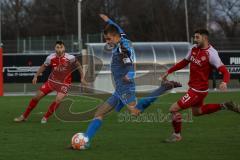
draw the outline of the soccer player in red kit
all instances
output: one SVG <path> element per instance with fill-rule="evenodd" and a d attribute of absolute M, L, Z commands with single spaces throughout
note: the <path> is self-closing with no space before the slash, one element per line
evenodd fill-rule
<path fill-rule="evenodd" d="M 52 54 L 47 57 L 44 63 L 38 70 L 32 81 L 32 82 L 35 86 L 36 82 L 37 84 L 38 76 L 44 72 L 47 67 L 51 67 L 52 69 L 47 81 L 40 87 L 37 93 L 31 100 L 27 108 L 23 114 L 21 116 L 14 119 L 15 122 L 21 122 L 26 121 L 30 113 L 37 105 L 40 100 L 46 95 L 52 92 L 52 91 L 56 91 L 57 93 L 56 98 L 49 107 L 48 110 L 43 117 L 41 121 L 41 123 L 46 123 L 48 119 L 54 112 L 56 110 L 60 103 L 66 95 L 70 87 L 71 83 L 71 78 L 72 80 L 71 74 L 74 70 L 78 69 L 79 72 L 81 76 L 81 83 L 87 84 L 86 83 L 84 79 L 81 65 L 78 60 L 74 56 L 67 53 L 65 53 L 65 47 L 63 42 L 61 41 L 57 41 L 55 45 L 55 53 Z"/>
<path fill-rule="evenodd" d="M 188 85 L 189 85 L 189 89 L 185 95 L 179 100 L 170 107 L 170 111 L 172 115 L 172 123 L 174 130 L 173 134 L 165 141 L 168 142 L 176 142 L 182 140 L 181 133 L 181 114 L 179 111 L 192 107 L 192 112 L 194 116 L 198 116 L 211 113 L 216 112 L 222 109 L 228 109 L 236 112 L 240 112 L 240 107 L 232 102 L 226 102 L 222 104 L 204 104 L 204 100 L 208 93 L 208 88 L 209 88 L 208 84 L 209 76 L 213 69 L 215 68 L 223 75 L 223 79 L 219 86 L 221 91 L 227 91 L 227 84 L 230 79 L 230 75 L 224 64 L 222 62 L 216 50 L 209 43 L 208 36 L 209 38 L 209 32 L 204 29 L 200 29 L 195 31 L 194 36 L 194 40 L 196 44 L 189 52 L 185 58 L 174 66 L 169 69 L 161 78 L 166 79 L 168 75 L 187 66 L 190 63 L 190 77 Z"/>

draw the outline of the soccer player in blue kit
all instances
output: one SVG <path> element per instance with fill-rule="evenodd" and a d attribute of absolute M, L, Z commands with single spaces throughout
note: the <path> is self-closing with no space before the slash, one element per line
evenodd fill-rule
<path fill-rule="evenodd" d="M 88 148 L 91 140 L 95 134 L 102 124 L 102 121 L 105 115 L 111 111 L 115 108 L 116 111 L 120 111 L 125 105 L 129 108 L 128 109 L 132 115 L 137 116 L 147 108 L 152 102 L 156 100 L 158 96 L 173 88 L 181 87 L 181 84 L 173 81 L 167 81 L 163 82 L 161 86 L 146 97 L 141 99 L 137 103 L 137 99 L 135 94 L 134 71 L 134 65 L 133 61 L 134 51 L 129 40 L 127 39 L 126 35 L 121 28 L 105 15 L 100 13 L 100 17 L 107 23 L 104 30 L 104 36 L 107 45 L 112 46 L 112 51 L 111 71 L 114 79 L 115 87 L 115 92 L 109 97 L 107 101 L 99 106 L 92 121 L 89 125 L 84 135 L 90 140 L 86 145 L 86 148 Z"/>

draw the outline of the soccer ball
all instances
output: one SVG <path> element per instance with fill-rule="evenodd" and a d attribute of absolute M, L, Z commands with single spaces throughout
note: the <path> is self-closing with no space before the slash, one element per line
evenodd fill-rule
<path fill-rule="evenodd" d="M 72 137 L 71 144 L 73 149 L 78 150 L 83 150 L 87 148 L 87 144 L 89 140 L 87 136 L 86 138 L 83 133 L 77 133 Z"/>

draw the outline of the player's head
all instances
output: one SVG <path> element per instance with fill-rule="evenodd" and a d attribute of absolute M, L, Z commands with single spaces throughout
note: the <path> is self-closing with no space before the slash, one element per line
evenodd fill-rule
<path fill-rule="evenodd" d="M 104 31 L 104 37 L 106 41 L 106 43 L 111 44 L 115 44 L 119 43 L 120 39 L 120 34 L 117 28 L 118 27 L 113 26 L 115 25 L 109 24 L 105 26 Z"/>
<path fill-rule="evenodd" d="M 203 47 L 207 44 L 208 44 L 209 39 L 208 41 L 209 34 L 208 30 L 204 29 L 199 29 L 195 31 L 194 34 L 194 41 L 197 45 L 197 46 L 201 48 L 202 47 Z"/>
<path fill-rule="evenodd" d="M 62 54 L 65 52 L 65 46 L 63 41 L 56 41 L 55 46 L 55 51 L 56 53 L 61 55 Z"/>

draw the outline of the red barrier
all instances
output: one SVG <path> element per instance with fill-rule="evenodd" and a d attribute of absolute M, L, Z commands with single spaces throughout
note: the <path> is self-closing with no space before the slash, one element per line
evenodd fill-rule
<path fill-rule="evenodd" d="M 1 47 L 0 49 L 0 71 L 1 69 L 0 76 L 0 96 L 3 96 L 3 51 Z"/>

